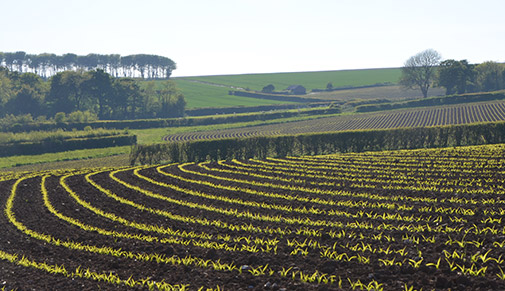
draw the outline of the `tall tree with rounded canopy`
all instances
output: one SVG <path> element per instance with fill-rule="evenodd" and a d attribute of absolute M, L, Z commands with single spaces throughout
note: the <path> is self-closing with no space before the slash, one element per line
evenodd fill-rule
<path fill-rule="evenodd" d="M 452 59 L 441 61 L 438 71 L 438 85 L 446 88 L 446 95 L 448 95 L 456 93 L 461 94 L 466 92 L 470 84 L 471 86 L 475 74 L 474 67 L 465 60 L 457 61 Z"/>
<path fill-rule="evenodd" d="M 399 84 L 409 89 L 418 88 L 422 91 L 423 97 L 427 97 L 428 93 L 428 90 L 435 79 L 436 69 L 440 63 L 441 56 L 438 52 L 432 49 L 428 49 L 411 57 L 407 60 L 402 68 L 402 73 Z"/>
<path fill-rule="evenodd" d="M 478 85 L 480 90 L 485 91 L 490 91 L 499 90 L 505 88 L 505 65 L 492 61 L 487 61 L 476 66 L 477 77 L 476 77 Z"/>

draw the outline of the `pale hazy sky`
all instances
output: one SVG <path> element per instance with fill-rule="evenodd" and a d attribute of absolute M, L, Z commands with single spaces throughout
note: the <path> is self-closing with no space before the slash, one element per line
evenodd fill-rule
<path fill-rule="evenodd" d="M 117 53 L 123 55 L 143 53 L 167 56 L 177 63 L 178 69 L 173 72 L 174 76 L 333 70 L 364 68 L 399 67 L 412 55 L 429 48 L 437 50 L 444 59 L 466 59 L 473 64 L 489 60 L 505 62 L 505 0 L 416 0 L 306 0 L 142 0 L 6 0 L 1 4 L 0 31 L 0 51 L 7 52 L 23 51 L 34 54 L 47 52 L 56 54 L 73 53 L 84 55 L 91 53 L 108 54 Z"/>

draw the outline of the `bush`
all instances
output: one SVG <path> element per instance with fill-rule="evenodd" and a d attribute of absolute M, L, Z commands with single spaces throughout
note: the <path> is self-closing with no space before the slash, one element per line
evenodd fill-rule
<path fill-rule="evenodd" d="M 96 114 L 89 111 L 75 111 L 73 112 L 68 114 L 66 118 L 67 122 L 76 123 L 84 123 L 94 121 L 98 119 L 98 118 Z"/>
<path fill-rule="evenodd" d="M 62 123 L 66 121 L 66 114 L 63 112 L 59 112 L 57 113 L 56 113 L 54 117 L 54 121 L 57 123 Z"/>
<path fill-rule="evenodd" d="M 63 138 L 60 136 L 52 136 L 44 140 L 36 142 L 27 142 L 4 144 L 0 144 L 0 157 L 3 157 L 17 155 L 33 155 L 47 153 L 51 153 L 83 149 L 101 148 L 118 146 L 133 145 L 136 143 L 136 136 L 132 135 L 115 135 L 111 136 L 102 136 L 78 138 Z"/>

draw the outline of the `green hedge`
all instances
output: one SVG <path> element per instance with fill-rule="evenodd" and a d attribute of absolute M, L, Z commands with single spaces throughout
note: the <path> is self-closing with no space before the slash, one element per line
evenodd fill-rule
<path fill-rule="evenodd" d="M 367 112 L 387 110 L 404 108 L 419 107 L 434 106 L 458 104 L 464 103 L 479 102 L 498 100 L 502 100 L 505 99 L 505 91 L 496 91 L 498 92 L 482 93 L 474 93 L 468 94 L 454 95 L 439 97 L 433 97 L 408 101 L 391 103 L 373 104 L 361 105 L 356 107 L 356 112 Z"/>
<path fill-rule="evenodd" d="M 44 123 L 22 124 L 17 124 L 7 128 L 2 128 L 1 131 L 16 132 L 43 131 L 48 131 L 57 129 L 61 129 L 69 131 L 74 129 L 79 130 L 83 130 L 87 125 L 93 128 L 116 129 L 139 129 L 169 127 L 193 126 L 230 123 L 245 122 L 261 120 L 266 120 L 291 117 L 301 115 L 314 115 L 340 113 L 340 107 L 327 107 L 322 107 L 307 109 L 285 111 L 263 112 L 259 112 L 248 114 L 233 114 L 222 116 L 219 115 L 204 117 L 177 118 L 161 119 L 127 120 L 121 121 L 96 121 L 84 123 Z"/>
<path fill-rule="evenodd" d="M 275 111 L 296 109 L 301 108 L 313 108 L 325 106 L 328 106 L 333 103 L 334 104 L 340 105 L 344 103 L 343 101 L 335 101 L 315 102 L 300 104 L 301 103 L 278 104 L 251 106 L 218 107 L 193 108 L 185 110 L 186 115 L 194 117 L 199 116 L 203 116 L 221 114 L 233 114 L 261 112 L 268 112 Z"/>
<path fill-rule="evenodd" d="M 25 142 L 5 144 L 0 144 L 0 157 L 19 155 L 33 155 L 47 153 L 51 153 L 83 149 L 102 148 L 118 146 L 132 145 L 136 144 L 136 135 L 114 135 L 112 136 L 106 136 L 87 138 L 75 138 L 51 140 L 46 140 L 39 142 Z"/>
<path fill-rule="evenodd" d="M 301 97 L 297 95 L 291 95 L 272 93 L 269 94 L 267 93 L 251 92 L 241 91 L 229 91 L 229 95 L 232 95 L 253 98 L 264 99 L 280 101 L 285 102 L 298 102 L 302 103 L 313 102 L 324 102 L 328 99 L 320 99 L 311 97 L 304 98 L 306 97 Z"/>
<path fill-rule="evenodd" d="M 408 128 L 383 130 L 350 131 L 344 132 L 318 133 L 280 136 L 241 138 L 148 145 L 137 145 L 133 147 L 130 156 L 131 164 L 144 164 L 166 162 L 179 162 L 230 159 L 240 159 L 308 155 L 329 154 L 341 152 L 355 152 L 385 150 L 425 148 L 501 143 L 505 143 L 505 122 L 493 123 L 421 128 Z"/>

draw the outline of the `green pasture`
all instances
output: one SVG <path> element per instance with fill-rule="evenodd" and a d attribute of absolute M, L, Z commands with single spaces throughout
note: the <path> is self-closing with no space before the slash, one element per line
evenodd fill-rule
<path fill-rule="evenodd" d="M 385 69 L 374 69 L 306 72 L 284 73 L 252 74 L 190 77 L 179 77 L 171 79 L 182 92 L 184 94 L 188 109 L 210 107 L 260 106 L 262 105 L 285 104 L 289 102 L 234 96 L 227 94 L 231 90 L 247 89 L 259 91 L 265 86 L 269 84 L 273 84 L 277 91 L 281 91 L 294 84 L 299 84 L 304 86 L 309 92 L 313 89 L 325 89 L 330 81 L 334 87 L 363 86 L 384 83 L 391 83 L 396 84 L 401 74 L 401 69 L 397 68 L 387 68 Z M 140 84 L 145 84 L 143 80 Z M 157 83 L 164 81 L 155 81 Z"/>
<path fill-rule="evenodd" d="M 286 102 L 271 100 L 267 100 L 229 95 L 228 93 L 231 89 L 225 86 L 217 86 L 178 78 L 170 79 L 170 80 L 175 82 L 176 86 L 183 94 L 187 103 L 186 109 L 213 107 L 217 108 L 221 107 L 251 106 L 255 106 L 292 103 L 293 102 Z M 155 89 L 161 89 L 162 85 L 161 84 L 166 80 L 150 81 L 138 80 L 139 84 L 141 88 L 145 88 L 149 82 L 154 82 Z"/>
<path fill-rule="evenodd" d="M 131 146 L 122 146 L 120 147 L 115 147 L 92 149 L 77 150 L 54 153 L 49 153 L 38 155 L 28 155 L 4 157 L 0 157 L 0 169 L 2 169 L 26 165 L 41 164 L 57 162 L 79 160 L 102 158 L 112 156 L 129 154 Z M 104 166 L 103 162 L 94 164 L 92 163 L 85 166 Z M 42 165 L 41 169 L 44 169 Z"/>
<path fill-rule="evenodd" d="M 187 108 L 219 107 L 250 106 L 270 105 L 274 104 L 289 103 L 280 101 L 243 97 L 230 95 L 228 93 L 231 89 L 227 87 L 222 87 L 205 84 L 182 79 L 174 79 L 176 85 L 182 92 L 187 103 Z"/>
<path fill-rule="evenodd" d="M 379 83 L 392 83 L 396 84 L 401 74 L 401 68 L 386 68 L 384 69 L 373 69 L 351 70 L 309 72 L 282 73 L 252 74 L 191 77 L 174 78 L 177 82 L 190 80 L 236 87 L 245 89 L 260 90 L 265 86 L 269 84 L 273 84 L 278 92 L 285 89 L 289 86 L 296 84 L 303 85 L 307 90 L 318 89 L 325 89 L 330 81 L 334 87 L 358 86 L 371 85 Z M 223 90 L 231 90 L 228 88 L 223 88 Z"/>

